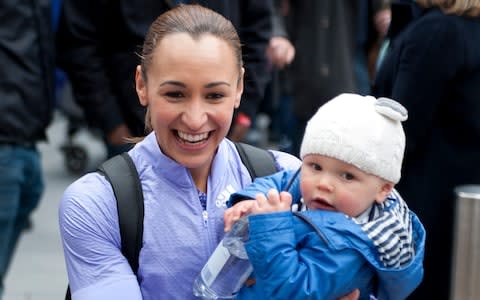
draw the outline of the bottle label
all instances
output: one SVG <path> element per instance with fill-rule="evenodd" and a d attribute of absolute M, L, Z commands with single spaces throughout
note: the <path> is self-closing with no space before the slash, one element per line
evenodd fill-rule
<path fill-rule="evenodd" d="M 220 242 L 219 244 L 201 271 L 201 275 L 203 279 L 207 286 L 211 286 L 216 278 L 231 255 L 227 248 L 222 245 Z"/>

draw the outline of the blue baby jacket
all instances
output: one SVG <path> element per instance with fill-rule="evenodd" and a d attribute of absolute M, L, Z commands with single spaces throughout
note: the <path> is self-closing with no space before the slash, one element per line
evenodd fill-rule
<path fill-rule="evenodd" d="M 370 299 L 370 295 L 374 295 L 377 299 L 405 299 L 421 282 L 423 275 L 423 264 L 425 233 L 423 226 L 416 215 L 410 211 L 397 192 L 393 191 L 387 198 L 384 205 L 375 206 L 376 214 L 374 221 L 367 224 L 360 224 L 354 219 L 340 212 L 318 210 L 314 211 L 288 212 L 255 215 L 249 216 L 250 235 L 245 247 L 254 268 L 255 285 L 243 288 L 237 299 L 335 299 L 357 288 L 361 291 L 360 299 Z M 267 191 L 271 188 L 291 191 L 295 203 L 299 203 L 301 198 L 299 186 L 299 177 L 295 171 L 285 171 L 266 177 L 257 179 L 252 185 L 243 190 L 232 195 L 229 206 L 242 198 L 254 198 L 255 194 Z M 405 227 L 389 232 L 389 240 L 399 244 L 403 250 L 409 249 L 405 232 L 409 233 L 412 254 L 409 260 L 392 268 L 388 263 L 395 260 L 395 256 L 384 252 L 384 248 L 368 225 L 377 223 L 382 224 L 387 221 L 393 224 L 400 222 Z M 403 209 L 405 215 L 398 214 Z"/>

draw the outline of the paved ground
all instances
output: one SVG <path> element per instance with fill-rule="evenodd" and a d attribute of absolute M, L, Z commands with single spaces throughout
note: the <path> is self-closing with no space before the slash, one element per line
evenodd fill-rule
<path fill-rule="evenodd" d="M 46 188 L 41 203 L 33 215 L 33 227 L 31 231 L 24 234 L 21 239 L 5 282 L 6 293 L 3 300 L 51 300 L 64 299 L 67 282 L 62 249 L 59 236 L 57 211 L 59 202 L 63 191 L 77 176 L 67 170 L 60 147 L 66 140 L 66 120 L 58 114 L 48 131 L 50 142 L 40 145 L 43 163 Z M 84 130 L 75 136 L 75 140 L 86 149 L 90 157 L 88 167 L 89 171 L 103 158 L 104 152 L 102 145 L 96 137 Z"/>

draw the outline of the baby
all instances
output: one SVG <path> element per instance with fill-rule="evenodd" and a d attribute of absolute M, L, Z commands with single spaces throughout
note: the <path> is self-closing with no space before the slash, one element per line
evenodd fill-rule
<path fill-rule="evenodd" d="M 323 105 L 308 122 L 301 147 L 302 167 L 297 171 L 283 171 L 267 177 L 259 178 L 247 188 L 232 195 L 229 203 L 231 207 L 225 213 L 225 229 L 229 230 L 230 226 L 242 216 L 249 215 L 249 238 L 245 246 L 254 270 L 256 285 L 248 289 L 243 289 L 239 299 L 253 298 L 255 293 L 260 293 L 267 299 L 334 299 L 357 288 L 361 291 L 360 300 L 375 297 L 382 299 L 405 299 L 420 283 L 423 276 L 423 263 L 425 231 L 419 220 L 393 188 L 400 179 L 401 167 L 405 145 L 405 135 L 400 121 L 407 120 L 407 111 L 402 105 L 390 99 L 352 94 L 342 94 Z"/>

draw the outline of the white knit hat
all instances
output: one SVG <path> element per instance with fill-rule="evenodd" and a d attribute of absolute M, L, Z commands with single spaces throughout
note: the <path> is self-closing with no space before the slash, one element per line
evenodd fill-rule
<path fill-rule="evenodd" d="M 302 159 L 309 154 L 318 154 L 332 157 L 353 165 L 367 173 L 372 174 L 396 184 L 400 180 L 402 163 L 405 145 L 405 136 L 401 122 L 407 119 L 407 111 L 402 105 L 395 101 L 387 98 L 375 98 L 371 96 L 362 96 L 355 94 L 341 94 L 320 107 L 316 113 L 307 124 L 301 147 L 300 154 Z"/>

